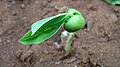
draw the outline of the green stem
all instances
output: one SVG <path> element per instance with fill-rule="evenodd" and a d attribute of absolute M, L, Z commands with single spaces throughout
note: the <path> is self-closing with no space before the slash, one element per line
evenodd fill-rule
<path fill-rule="evenodd" d="M 73 41 L 73 39 L 76 33 L 74 32 L 69 34 L 65 47 L 64 48 L 64 49 L 66 53 L 70 52 L 72 43 Z"/>

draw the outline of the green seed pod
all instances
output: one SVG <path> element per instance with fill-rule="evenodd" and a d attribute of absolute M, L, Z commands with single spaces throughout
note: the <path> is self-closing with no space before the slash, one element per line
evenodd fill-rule
<path fill-rule="evenodd" d="M 75 32 L 83 28 L 84 28 L 85 24 L 85 20 L 84 20 L 83 16 L 79 15 L 75 15 L 71 17 L 68 21 L 64 23 L 64 29 L 69 32 Z"/>

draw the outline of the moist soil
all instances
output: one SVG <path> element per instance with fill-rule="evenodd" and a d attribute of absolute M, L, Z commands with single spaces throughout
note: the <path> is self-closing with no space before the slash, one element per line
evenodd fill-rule
<path fill-rule="evenodd" d="M 101 0 L 0 0 L 0 67 L 120 67 L 120 6 L 118 5 L 112 5 L 108 4 Z M 18 41 L 30 28 L 31 24 L 37 21 L 46 17 L 55 15 L 59 13 L 60 11 L 64 11 L 66 6 L 67 8 L 71 7 L 81 11 L 87 21 L 88 19 L 91 24 L 89 32 L 84 30 L 82 30 L 78 31 L 73 43 L 72 46 L 71 52 L 68 54 L 66 53 L 62 50 L 58 50 L 55 45 L 54 43 L 56 42 L 60 43 L 60 36 L 61 32 L 65 29 L 61 28 L 58 33 L 49 39 L 40 44 L 31 46 L 29 45 L 24 45 L 18 42 Z"/>

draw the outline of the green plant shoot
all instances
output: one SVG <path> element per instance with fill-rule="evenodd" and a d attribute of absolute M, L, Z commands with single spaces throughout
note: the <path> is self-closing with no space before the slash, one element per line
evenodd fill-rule
<path fill-rule="evenodd" d="M 81 29 L 85 26 L 85 21 L 81 13 L 78 11 L 72 8 L 70 8 L 69 7 L 68 12 L 64 13 L 61 13 L 57 15 L 43 19 L 32 24 L 31 29 L 31 30 L 26 33 L 19 41 L 21 43 L 26 45 L 33 44 L 37 44 L 42 42 L 48 39 L 58 32 L 58 31 L 62 25 L 64 25 L 64 29 L 70 33 L 71 34 L 68 38 L 67 43 L 66 41 L 65 51 L 68 52 L 69 52 L 70 48 L 71 48 L 72 40 L 75 34 L 75 32 Z"/>

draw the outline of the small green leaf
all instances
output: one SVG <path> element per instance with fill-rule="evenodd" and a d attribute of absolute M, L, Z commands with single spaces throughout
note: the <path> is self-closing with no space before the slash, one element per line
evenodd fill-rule
<path fill-rule="evenodd" d="M 120 0 L 105 0 L 107 3 L 115 5 L 116 4 L 120 4 Z"/>
<path fill-rule="evenodd" d="M 23 44 L 27 44 L 25 45 L 30 44 L 37 44 L 42 42 L 53 36 L 60 28 L 63 23 L 65 19 L 65 17 L 67 13 L 62 13 L 64 14 L 59 14 L 55 16 L 45 19 L 41 20 L 46 22 L 43 22 L 43 25 L 42 22 L 38 22 L 31 27 L 33 27 L 32 29 L 32 30 L 36 30 L 34 32 L 31 31 L 31 30 L 18 41 L 22 43 Z M 34 27 L 33 26 L 37 26 L 39 27 Z M 39 26 L 40 24 L 42 26 Z M 38 23 L 39 25 L 37 25 Z M 33 33 L 33 35 L 31 34 Z"/>

